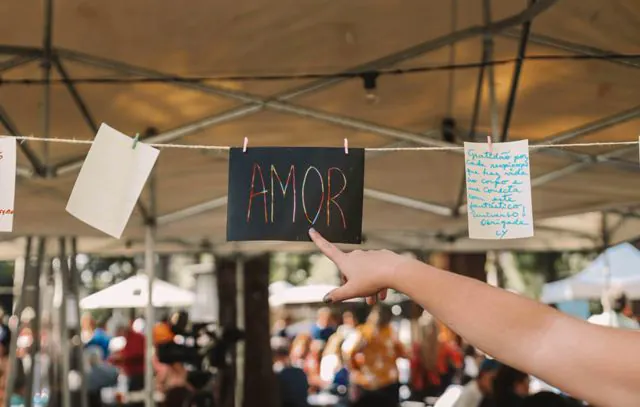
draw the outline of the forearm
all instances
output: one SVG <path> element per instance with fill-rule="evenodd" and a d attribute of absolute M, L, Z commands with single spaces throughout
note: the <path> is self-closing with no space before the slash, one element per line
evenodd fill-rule
<path fill-rule="evenodd" d="M 611 361 L 617 357 L 606 350 L 608 346 L 629 347 L 636 349 L 632 344 L 634 335 L 627 332 L 617 332 L 594 326 L 567 316 L 551 308 L 531 300 L 472 279 L 441 270 L 415 261 L 403 264 L 394 273 L 391 287 L 405 293 L 475 346 L 503 362 L 534 375 L 579 397 L 595 400 L 603 389 L 609 403 L 617 395 L 621 401 L 627 399 L 626 383 L 629 379 L 620 374 L 619 366 L 624 364 L 624 356 L 619 360 Z M 599 392 L 592 395 L 594 387 Z M 629 404 L 621 402 L 620 406 Z"/>
<path fill-rule="evenodd" d="M 398 269 L 394 275 L 395 284 L 394 288 L 406 294 L 420 304 L 437 318 L 477 347 L 495 357 L 499 356 L 507 362 L 513 363 L 510 353 L 519 358 L 522 352 L 517 348 L 527 346 L 527 343 L 540 343 L 540 334 L 545 332 L 553 320 L 551 313 L 545 306 L 491 286 L 479 281 L 444 271 L 416 261 L 407 263 Z M 505 347 L 502 343 L 508 343 L 514 346 Z"/>

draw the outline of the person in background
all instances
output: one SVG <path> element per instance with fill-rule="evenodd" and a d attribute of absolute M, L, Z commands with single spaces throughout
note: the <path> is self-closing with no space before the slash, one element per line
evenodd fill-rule
<path fill-rule="evenodd" d="M 427 397 L 437 397 L 440 384 L 439 376 L 436 369 L 439 349 L 438 338 L 439 330 L 435 319 L 429 314 L 421 309 L 414 309 L 414 318 L 412 321 L 412 352 L 410 361 L 411 363 L 411 400 L 418 402 L 422 401 Z"/>
<path fill-rule="evenodd" d="M 145 336 L 135 331 L 130 323 L 129 326 L 122 326 L 117 329 L 117 334 L 125 339 L 126 343 L 124 347 L 118 352 L 113 354 L 110 359 L 116 366 L 120 366 L 123 372 L 126 376 L 128 380 L 128 391 L 139 391 L 144 389 L 145 353 Z"/>
<path fill-rule="evenodd" d="M 341 348 L 344 342 L 344 338 L 339 331 L 330 337 L 325 347 L 320 362 L 320 378 L 322 382 L 328 385 L 333 384 L 338 372 L 343 369 L 343 360 Z"/>
<path fill-rule="evenodd" d="M 97 347 L 90 347 L 85 350 L 85 356 L 88 367 L 87 376 L 87 388 L 89 399 L 89 407 L 102 407 L 101 394 L 102 389 L 116 386 L 119 373 L 117 368 L 109 364 L 104 362 L 100 349 Z"/>
<path fill-rule="evenodd" d="M 0 406 L 4 406 L 6 394 L 7 379 L 10 367 L 9 354 L 11 338 L 11 332 L 8 326 L 2 324 L 0 326 L 1 330 L 0 337 Z M 17 363 L 21 363 L 21 359 L 18 359 Z"/>
<path fill-rule="evenodd" d="M 88 314 L 88 325 L 90 328 L 91 336 L 85 344 L 85 348 L 98 347 L 104 360 L 108 358 L 110 354 L 109 344 L 110 344 L 111 337 L 107 334 L 104 323 L 98 323 Z"/>
<path fill-rule="evenodd" d="M 298 335 L 293 341 L 291 345 L 290 361 L 292 365 L 302 368 L 304 367 L 305 360 L 309 351 L 311 340 L 310 335 L 302 333 Z"/>
<path fill-rule="evenodd" d="M 476 378 L 479 373 L 479 365 L 483 362 L 484 358 L 477 351 L 473 346 L 469 345 L 465 345 L 463 349 L 464 349 L 464 358 L 461 383 L 463 385 L 465 385 Z"/>
<path fill-rule="evenodd" d="M 326 307 L 322 307 L 317 312 L 317 318 L 314 324 L 311 329 L 311 335 L 312 339 L 327 342 L 330 337 L 336 332 L 336 330 L 332 323 L 332 314 L 330 309 Z"/>
<path fill-rule="evenodd" d="M 153 327 L 153 341 L 156 348 L 156 359 L 161 363 L 170 363 L 175 356 L 172 351 L 175 346 L 174 339 L 175 339 L 175 335 L 170 324 L 170 319 L 168 315 L 164 315 Z"/>
<path fill-rule="evenodd" d="M 489 399 L 493 392 L 494 382 L 499 366 L 498 362 L 492 359 L 487 359 L 480 365 L 477 377 L 464 386 L 460 395 L 453 407 L 480 407 L 485 399 Z"/>
<path fill-rule="evenodd" d="M 355 386 L 355 398 L 364 400 L 375 400 L 375 405 L 382 405 L 392 407 L 397 406 L 399 401 L 399 373 L 396 363 L 398 359 L 404 357 L 405 353 L 403 347 L 397 339 L 391 326 L 392 314 L 389 306 L 379 304 L 373 308 L 368 317 L 366 323 L 358 327 L 355 333 L 349 336 L 344 344 L 345 358 L 348 362 L 348 368 L 351 374 L 350 382 Z"/>
<path fill-rule="evenodd" d="M 308 407 L 307 399 L 309 391 L 309 384 L 306 376 L 303 370 L 290 364 L 289 351 L 285 338 L 272 337 L 273 367 L 277 380 L 279 389 L 279 397 L 282 407 Z"/>
<path fill-rule="evenodd" d="M 603 312 L 600 314 L 591 316 L 588 320 L 588 322 L 599 325 L 628 329 L 640 329 L 640 326 L 637 321 L 625 315 L 625 310 L 630 310 L 630 303 L 624 293 L 614 288 L 607 291 L 603 296 L 601 302 L 602 302 Z"/>
<path fill-rule="evenodd" d="M 304 362 L 304 372 L 306 373 L 310 387 L 310 392 L 317 392 L 325 387 L 325 384 L 322 380 L 320 374 L 320 364 L 325 345 L 324 341 L 318 339 L 311 341 L 308 354 L 307 355 Z"/>
<path fill-rule="evenodd" d="M 437 369 L 439 386 L 438 394 L 442 394 L 452 384 L 455 377 L 459 370 L 463 368 L 464 358 L 463 352 L 460 348 L 457 335 L 440 321 L 437 322 L 439 328 L 438 339 Z"/>
<path fill-rule="evenodd" d="M 494 380 L 493 393 L 493 399 L 495 407 L 521 407 L 525 398 L 529 395 L 529 386 L 530 380 L 528 374 L 506 365 L 501 365 Z"/>
<path fill-rule="evenodd" d="M 289 331 L 289 327 L 291 326 L 292 322 L 292 318 L 288 314 L 284 313 L 280 319 L 276 320 L 273 327 L 273 336 L 281 337 L 286 339 L 290 341 L 293 336 Z"/>
<path fill-rule="evenodd" d="M 14 385 L 14 391 L 10 398 L 10 403 L 8 404 L 12 407 L 24 407 L 26 399 L 27 390 L 26 381 L 26 376 L 25 371 L 19 358 L 17 361 L 18 371 L 17 369 Z"/>
<path fill-rule="evenodd" d="M 345 311 L 342 315 L 342 324 L 338 327 L 337 332 L 345 339 L 351 333 L 355 332 L 357 325 L 357 321 L 352 311 Z"/>

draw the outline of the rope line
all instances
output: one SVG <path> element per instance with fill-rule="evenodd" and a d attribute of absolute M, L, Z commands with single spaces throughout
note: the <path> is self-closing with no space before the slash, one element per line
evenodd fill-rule
<path fill-rule="evenodd" d="M 611 146 L 625 146 L 638 145 L 639 141 L 612 141 L 610 142 L 565 143 L 534 144 L 529 146 L 530 150 L 550 148 L 594 147 Z M 416 147 L 366 147 L 364 151 L 391 152 L 422 151 L 449 151 L 464 150 L 464 146 L 420 146 Z M 233 146 L 206 145 L 190 144 L 150 143 L 146 145 L 161 149 L 189 149 L 200 150 L 229 151 Z M 7 137 L 12 137 L 22 142 L 26 141 L 52 143 L 92 145 L 93 140 L 84 140 L 64 138 L 46 138 L 30 136 L 4 136 Z M 143 143 L 142 139 L 139 143 Z M 238 148 L 243 148 L 239 145 Z"/>

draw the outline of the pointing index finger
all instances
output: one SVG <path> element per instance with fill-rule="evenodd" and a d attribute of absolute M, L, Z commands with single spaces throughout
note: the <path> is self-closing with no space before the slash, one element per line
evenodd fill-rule
<path fill-rule="evenodd" d="M 313 229 L 309 229 L 309 235 L 312 240 L 324 255 L 325 255 L 337 265 L 339 264 L 345 255 L 346 254 L 333 244 L 328 241 L 316 231 Z"/>

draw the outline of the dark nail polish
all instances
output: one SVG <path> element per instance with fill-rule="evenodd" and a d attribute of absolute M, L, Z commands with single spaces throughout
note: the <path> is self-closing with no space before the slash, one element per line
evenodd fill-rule
<path fill-rule="evenodd" d="M 329 294 L 328 294 L 324 296 L 323 301 L 325 304 L 329 304 L 332 303 L 332 300 Z"/>

